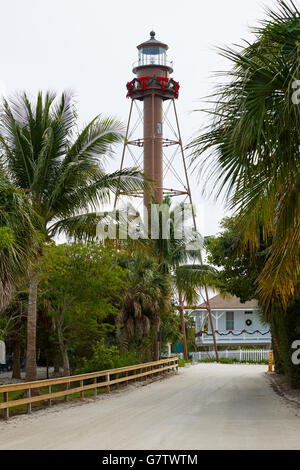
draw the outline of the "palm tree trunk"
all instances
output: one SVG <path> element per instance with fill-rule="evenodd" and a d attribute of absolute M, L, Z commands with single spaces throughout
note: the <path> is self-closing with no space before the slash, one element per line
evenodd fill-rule
<path fill-rule="evenodd" d="M 158 334 L 160 326 L 160 320 L 159 320 L 155 322 L 154 327 L 154 336 L 152 345 L 153 355 L 153 361 L 158 361 L 160 358 L 160 348 L 158 338 Z"/>
<path fill-rule="evenodd" d="M 13 339 L 13 363 L 12 378 L 15 379 L 21 379 L 21 363 L 20 365 L 21 357 L 21 348 L 20 327 L 20 322 L 17 320 L 15 325 Z"/>
<path fill-rule="evenodd" d="M 219 357 L 217 345 L 216 341 L 215 332 L 213 321 L 212 313 L 209 300 L 208 295 L 207 287 L 205 286 L 206 303 L 207 311 L 208 309 L 210 323 L 213 339 L 214 348 L 216 357 L 216 362 L 219 362 Z"/>
<path fill-rule="evenodd" d="M 28 303 L 27 326 L 27 341 L 26 364 L 26 372 L 25 377 L 26 381 L 32 381 L 37 380 L 37 373 L 36 350 L 36 335 L 37 313 L 37 292 L 38 284 L 37 271 L 34 269 L 32 269 L 29 274 L 29 294 Z"/>
<path fill-rule="evenodd" d="M 57 323 L 58 338 L 63 362 L 63 372 L 64 376 L 70 376 L 70 367 L 68 353 L 63 337 L 62 325 L 61 324 L 59 320 Z"/>
<path fill-rule="evenodd" d="M 186 332 L 184 314 L 184 305 L 182 295 L 179 291 L 179 308 L 181 323 L 182 338 L 183 346 L 184 359 L 187 360 L 188 360 L 187 341 L 186 336 Z"/>

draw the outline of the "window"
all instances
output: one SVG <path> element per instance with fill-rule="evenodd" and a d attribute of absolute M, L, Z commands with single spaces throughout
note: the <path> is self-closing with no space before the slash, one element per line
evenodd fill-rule
<path fill-rule="evenodd" d="M 162 48 L 154 47 L 146 47 L 140 50 L 139 51 L 139 65 L 148 65 L 152 64 L 157 65 L 166 65 L 166 49 Z"/>
<path fill-rule="evenodd" d="M 253 311 L 245 311 L 245 313 L 244 311 L 245 315 L 253 314 Z"/>
<path fill-rule="evenodd" d="M 233 311 L 230 311 L 226 312 L 226 330 L 234 330 L 234 313 Z"/>

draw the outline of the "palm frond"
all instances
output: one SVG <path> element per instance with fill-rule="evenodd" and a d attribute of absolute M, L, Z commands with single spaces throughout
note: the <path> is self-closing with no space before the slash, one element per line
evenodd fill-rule
<path fill-rule="evenodd" d="M 211 121 L 202 134 L 190 143 L 188 147 L 192 150 L 191 163 L 199 168 L 199 177 L 206 179 L 206 188 L 214 188 L 209 192 L 217 198 L 224 197 L 227 204 L 240 217 L 240 231 L 246 244 L 251 243 L 254 249 L 259 243 L 258 233 L 261 226 L 266 241 L 272 233 L 272 245 L 270 249 L 270 256 L 259 281 L 259 292 L 263 302 L 268 303 L 278 295 L 284 305 L 293 294 L 299 268 L 299 252 L 296 246 L 298 240 L 299 200 L 300 139 L 299 135 L 300 115 L 300 107 L 294 104 L 295 82 L 299 77 L 300 33 L 299 29 L 300 15 L 294 3 L 279 1 L 277 11 L 268 10 L 269 19 L 262 26 L 255 29 L 256 38 L 253 43 L 237 49 L 221 49 L 220 54 L 231 61 L 232 67 L 230 71 L 225 73 L 231 78 L 216 90 L 210 99 L 213 103 L 213 109 L 207 109 Z M 285 276 L 284 283 L 281 276 Z"/>

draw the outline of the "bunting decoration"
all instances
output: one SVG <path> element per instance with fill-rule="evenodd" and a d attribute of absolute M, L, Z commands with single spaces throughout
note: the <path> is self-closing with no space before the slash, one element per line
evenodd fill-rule
<path fill-rule="evenodd" d="M 147 89 L 146 82 L 147 81 L 148 81 L 152 78 L 147 76 L 145 77 L 139 77 L 138 79 L 138 83 L 139 81 L 141 85 L 141 89 L 143 90 L 146 90 Z"/>
<path fill-rule="evenodd" d="M 157 81 L 160 82 L 161 82 L 161 90 L 164 91 L 165 89 L 165 83 L 168 83 L 169 79 L 166 77 L 157 77 Z"/>
<path fill-rule="evenodd" d="M 255 330 L 251 332 L 244 329 L 240 332 L 237 333 L 230 330 L 228 332 L 224 333 L 222 331 L 222 333 L 217 330 L 215 330 L 215 333 L 221 336 L 227 336 L 231 334 L 234 336 L 239 336 L 243 334 L 253 335 L 254 334 L 258 333 L 263 336 L 270 333 L 270 330 L 264 332 L 257 330 Z M 205 334 L 207 336 L 213 336 L 212 333 L 208 333 L 208 332 L 203 330 L 195 335 L 197 336 L 201 336 Z"/>

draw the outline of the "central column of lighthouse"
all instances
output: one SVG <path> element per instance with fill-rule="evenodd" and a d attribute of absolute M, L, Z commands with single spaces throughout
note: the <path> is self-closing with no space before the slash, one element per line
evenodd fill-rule
<path fill-rule="evenodd" d="M 161 203 L 163 199 L 163 159 L 162 136 L 162 113 L 163 101 L 162 97 L 157 95 L 153 90 L 152 93 L 144 98 L 144 171 L 155 183 L 154 192 L 153 196 L 156 203 Z M 144 204 L 147 208 L 150 202 L 150 195 L 146 192 L 144 195 Z"/>

